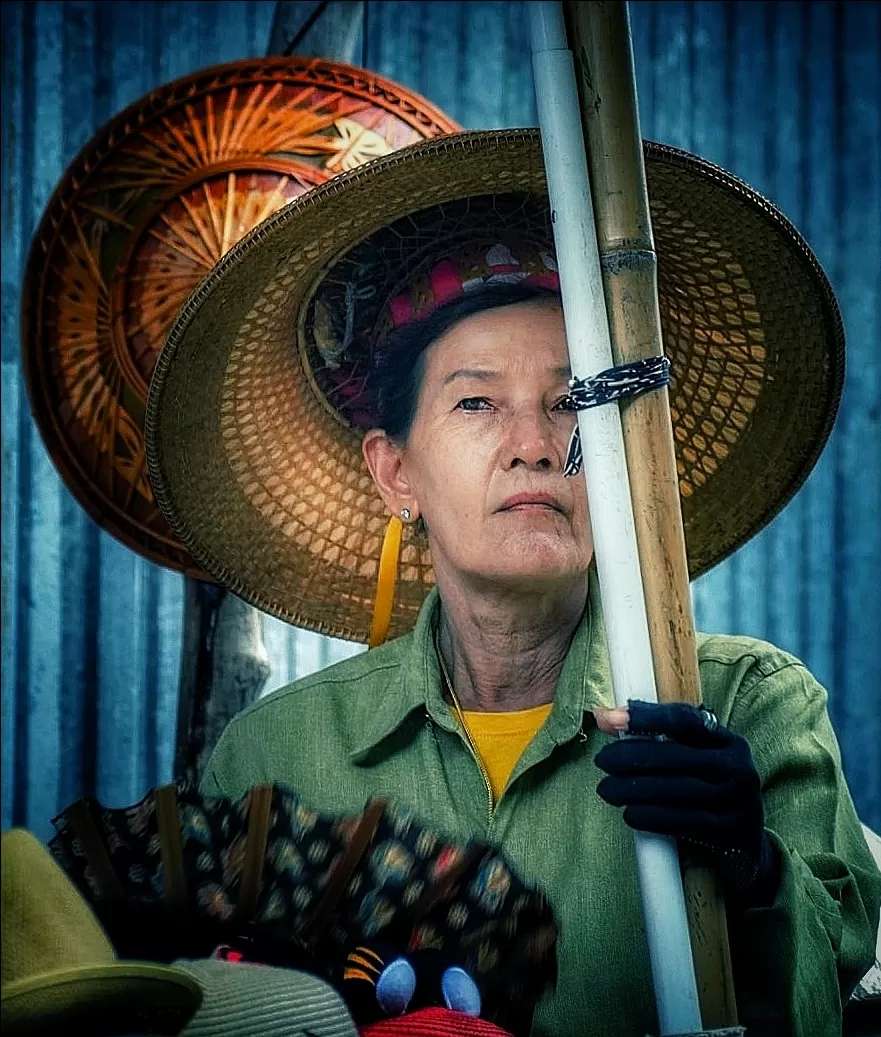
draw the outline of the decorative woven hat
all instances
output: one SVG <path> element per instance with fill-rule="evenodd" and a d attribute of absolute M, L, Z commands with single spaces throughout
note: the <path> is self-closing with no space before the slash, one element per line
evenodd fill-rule
<path fill-rule="evenodd" d="M 146 428 L 150 476 L 160 506 L 199 564 L 234 592 L 267 612 L 321 633 L 367 641 L 387 513 L 361 457 L 362 424 L 346 413 L 345 383 L 363 378 L 364 360 L 389 325 L 389 306 L 426 267 L 475 241 L 552 246 L 545 177 L 537 130 L 464 133 L 418 144 L 352 171 L 304 195 L 265 222 L 223 259 L 187 302 L 160 357 L 149 398 Z M 807 244 L 776 207 L 724 170 L 677 149 L 645 143 L 646 171 L 658 260 L 658 285 L 665 350 L 672 364 L 670 397 L 690 572 L 695 578 L 744 543 L 779 512 L 809 474 L 831 430 L 843 382 L 843 332 L 833 292 Z M 391 634 L 409 629 L 433 578 L 427 546 L 410 524 L 406 527 Z"/>
<path fill-rule="evenodd" d="M 148 384 L 167 333 L 184 300 L 226 251 L 258 223 L 307 190 L 373 157 L 459 127 L 425 99 L 381 77 L 348 65 L 308 58 L 282 57 L 225 64 L 167 84 L 134 103 L 101 129 L 70 165 L 46 209 L 30 250 L 24 286 L 23 368 L 35 419 L 49 452 L 67 486 L 93 519 L 126 545 L 151 560 L 203 579 L 207 576 L 168 527 L 155 502 L 146 474 L 143 426 Z"/>
<path fill-rule="evenodd" d="M 179 1033 L 198 1008 L 203 996 L 198 981 L 183 971 L 165 966 L 118 960 L 108 938 L 85 900 L 37 838 L 24 829 L 11 829 L 0 837 L 2 848 L 2 981 L 0 989 L 4 1035 L 87 1033 L 92 1037 L 133 1033 L 173 1035 Z"/>

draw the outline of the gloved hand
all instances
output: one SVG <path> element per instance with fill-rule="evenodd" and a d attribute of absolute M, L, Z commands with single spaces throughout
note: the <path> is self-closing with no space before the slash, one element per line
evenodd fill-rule
<path fill-rule="evenodd" d="M 594 762 L 609 775 L 598 784 L 598 794 L 611 805 L 624 807 L 623 820 L 634 829 L 671 836 L 700 848 L 720 873 L 728 891 L 749 906 L 766 906 L 773 902 L 778 882 L 779 860 L 765 831 L 761 783 L 747 740 L 719 724 L 711 711 L 681 703 L 655 704 L 633 700 L 628 703 L 629 720 L 627 736 L 601 749 Z"/>

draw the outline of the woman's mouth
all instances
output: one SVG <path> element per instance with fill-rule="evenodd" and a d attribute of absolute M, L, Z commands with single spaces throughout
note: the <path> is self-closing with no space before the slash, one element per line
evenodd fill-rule
<path fill-rule="evenodd" d="M 504 511 L 525 511 L 529 510 L 533 511 L 546 510 L 562 512 L 562 508 L 556 498 L 549 494 L 525 492 L 513 495 L 505 500 L 499 510 Z"/>

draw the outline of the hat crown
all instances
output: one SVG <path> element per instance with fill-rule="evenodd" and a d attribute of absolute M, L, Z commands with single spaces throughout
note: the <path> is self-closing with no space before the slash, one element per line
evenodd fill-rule
<path fill-rule="evenodd" d="M 79 966 L 113 964 L 116 960 L 113 948 L 97 919 L 82 896 L 41 842 L 26 829 L 12 829 L 0 835 L 2 862 L 0 873 L 0 936 L 2 940 L 2 956 L 0 960 L 0 984 L 4 987 L 13 982 Z"/>

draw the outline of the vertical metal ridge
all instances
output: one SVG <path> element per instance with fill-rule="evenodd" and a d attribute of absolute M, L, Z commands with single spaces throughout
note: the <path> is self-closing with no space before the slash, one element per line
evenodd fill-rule
<path fill-rule="evenodd" d="M 15 725 L 14 734 L 15 782 L 12 800 L 12 825 L 27 825 L 29 818 L 30 744 L 30 675 L 31 531 L 30 516 L 32 493 L 32 476 L 30 450 L 31 425 L 29 404 L 19 366 L 19 418 L 16 448 L 18 475 L 19 522 L 15 532 L 17 569 L 15 583 L 16 672 L 13 684 L 15 691 Z M 34 77 L 36 42 L 36 6 L 22 4 L 22 22 L 20 60 L 20 77 L 22 101 L 22 122 L 24 127 L 33 126 L 36 88 Z M 29 132 L 22 132 L 18 182 L 23 184 L 31 181 L 34 163 L 33 138 Z M 32 229 L 29 207 L 20 203 L 18 215 L 18 231 L 22 245 L 30 240 Z M 21 247 L 22 270 L 26 247 Z"/>
<path fill-rule="evenodd" d="M 143 661 L 144 726 L 143 749 L 144 763 L 143 767 L 144 781 L 148 788 L 159 784 L 160 764 L 158 738 L 160 695 L 159 690 L 159 636 L 157 618 L 159 595 L 158 580 L 159 574 L 155 565 L 147 564 L 144 573 L 144 588 L 141 617 L 142 623 Z"/>
<path fill-rule="evenodd" d="M 781 103 L 780 92 L 779 57 L 777 49 L 778 4 L 765 2 L 761 6 L 761 22 L 764 51 L 767 57 L 767 75 L 764 94 L 764 130 L 761 142 L 763 176 L 768 194 L 777 204 L 781 204 L 780 162 L 777 139 Z M 794 521 L 793 502 L 791 501 L 768 529 L 766 535 L 758 538 L 758 563 L 761 570 L 765 589 L 758 624 L 767 639 L 779 644 L 780 625 L 777 621 L 776 597 L 781 593 L 783 584 L 791 585 L 791 581 L 800 579 L 798 574 L 781 573 L 777 567 L 777 546 L 786 534 L 786 527 Z M 790 218 L 795 215 L 788 211 Z"/>
<path fill-rule="evenodd" d="M 848 724 L 848 711 L 845 690 L 848 674 L 848 655 L 850 636 L 850 618 L 847 613 L 846 588 L 847 578 L 846 569 L 847 555 L 842 541 L 846 526 L 846 510 L 847 490 L 843 480 L 842 440 L 847 433 L 848 411 L 846 405 L 840 410 L 837 424 L 828 447 L 833 465 L 833 490 L 830 515 L 833 532 L 833 562 L 831 575 L 833 582 L 833 606 L 831 620 L 835 648 L 830 693 L 830 713 L 840 734 Z M 841 231 L 845 206 L 844 189 L 843 151 L 845 143 L 846 87 L 841 49 L 844 35 L 844 13 L 842 3 L 833 3 L 833 63 L 831 75 L 834 120 L 832 146 L 833 190 L 832 206 L 836 231 L 830 262 L 830 279 L 836 291 L 840 294 L 844 271 L 844 259 L 841 244 Z M 847 377 L 843 402 L 847 397 Z"/>
<path fill-rule="evenodd" d="M 83 736 L 80 748 L 80 771 L 82 786 L 81 795 L 95 795 L 97 791 L 97 769 L 99 714 L 99 675 L 98 668 L 100 625 L 100 615 L 96 606 L 99 599 L 99 529 L 87 518 L 84 532 L 83 547 L 85 554 L 85 570 L 83 583 L 84 605 L 82 616 L 82 678 L 83 682 L 82 725 Z"/>
<path fill-rule="evenodd" d="M 814 223 L 811 203 L 812 189 L 812 179 L 809 158 L 810 124 L 810 106 L 807 99 L 810 95 L 810 75 L 808 55 L 810 51 L 812 34 L 811 5 L 807 3 L 797 5 L 800 16 L 800 33 L 796 42 L 799 52 L 798 77 L 798 109 L 796 119 L 798 134 L 798 159 L 797 184 L 802 232 L 809 242 L 814 242 Z M 800 541 L 799 568 L 809 588 L 812 570 L 812 511 L 811 506 L 816 478 L 815 474 L 805 487 L 805 523 Z M 798 614 L 798 625 L 801 639 L 796 654 L 806 660 L 811 644 L 810 630 L 811 622 L 810 593 L 803 593 L 797 596 L 794 606 Z"/>

